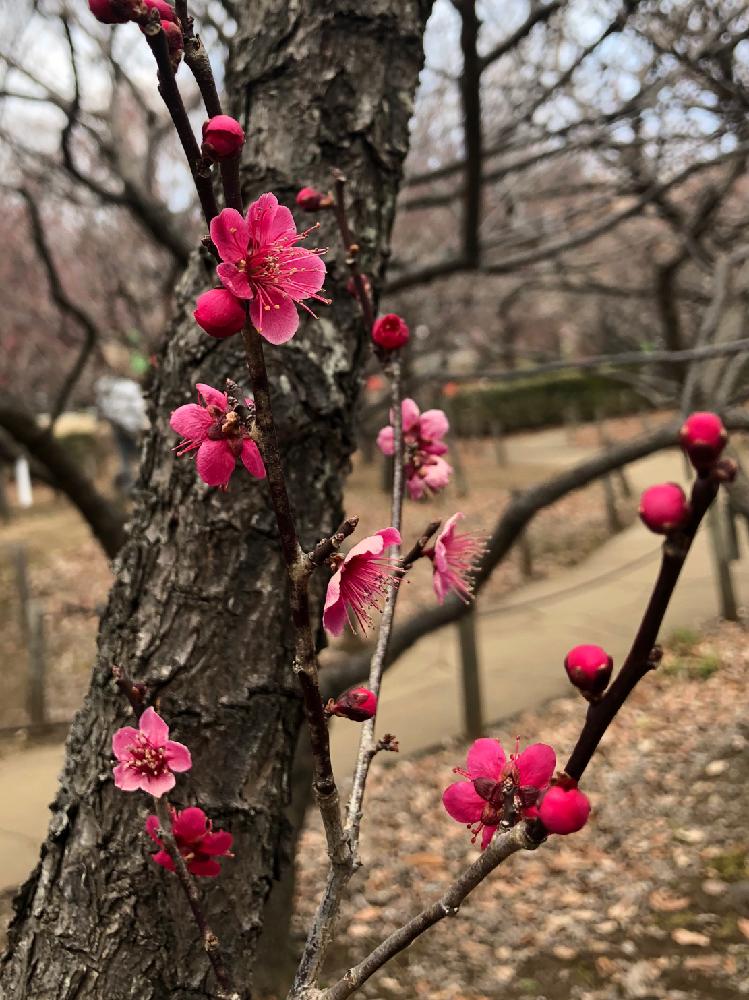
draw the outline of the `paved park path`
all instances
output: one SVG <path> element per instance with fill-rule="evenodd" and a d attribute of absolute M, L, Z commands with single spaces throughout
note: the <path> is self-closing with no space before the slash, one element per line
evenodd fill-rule
<path fill-rule="evenodd" d="M 660 553 L 657 538 L 637 524 L 614 537 L 581 564 L 565 572 L 518 589 L 503 602 L 486 608 L 478 601 L 478 638 L 486 720 L 494 722 L 570 690 L 561 663 L 567 649 L 580 642 L 601 643 L 620 664 L 638 622 L 653 581 Z M 457 631 L 452 626 L 422 640 L 388 672 L 377 725 L 380 731 L 398 735 L 404 755 L 431 747 L 461 732 L 461 699 L 459 685 Z M 6 804 L 0 823 L 0 892 L 18 885 L 35 863 L 48 820 L 47 803 L 52 799 L 63 754 L 61 745 L 40 747 L 0 759 L 0 801 Z M 705 530 L 699 533 L 665 622 L 663 637 L 678 627 L 696 627 L 717 615 L 718 606 Z M 564 467 L 584 457 L 587 451 L 567 446 L 564 432 L 554 432 L 513 439 L 509 442 L 509 462 L 524 461 L 548 467 Z M 682 457 L 676 451 L 658 454 L 629 467 L 633 488 L 638 491 L 655 481 L 684 480 Z M 331 737 L 337 774 L 351 774 L 358 726 L 336 719 Z M 739 601 L 749 598 L 749 558 L 733 566 Z"/>

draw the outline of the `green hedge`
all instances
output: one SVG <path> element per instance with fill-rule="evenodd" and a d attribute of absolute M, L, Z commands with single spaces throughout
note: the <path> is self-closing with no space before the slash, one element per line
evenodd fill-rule
<path fill-rule="evenodd" d="M 490 435 L 499 423 L 506 433 L 561 425 L 571 416 L 583 421 L 594 420 L 597 414 L 606 417 L 627 415 L 647 409 L 646 403 L 634 389 L 603 373 L 571 372 L 537 377 L 515 382 L 478 387 L 462 388 L 450 401 L 449 406 L 453 427 L 461 436 Z"/>

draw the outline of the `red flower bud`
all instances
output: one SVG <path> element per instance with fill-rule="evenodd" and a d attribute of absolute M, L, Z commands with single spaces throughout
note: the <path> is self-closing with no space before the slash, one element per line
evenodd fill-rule
<path fill-rule="evenodd" d="M 175 10 L 166 0 L 142 0 L 150 10 L 154 9 L 158 11 L 161 20 L 177 23 L 177 16 Z"/>
<path fill-rule="evenodd" d="M 241 149 L 245 140 L 244 132 L 238 121 L 228 115 L 218 115 L 205 122 L 202 127 L 203 144 L 202 149 L 203 155 L 214 160 L 219 161 L 234 157 Z"/>
<path fill-rule="evenodd" d="M 168 20 L 161 20 L 161 27 L 166 37 L 173 68 L 176 70 L 183 53 L 184 47 L 183 35 L 181 29 L 175 22 Z"/>
<path fill-rule="evenodd" d="M 613 660 L 601 647 L 594 645 L 579 645 L 570 650 L 565 659 L 564 664 L 568 677 L 572 684 L 585 694 L 596 696 L 602 693 L 608 685 L 613 667 Z"/>
<path fill-rule="evenodd" d="M 695 469 L 699 471 L 704 471 L 710 468 L 719 457 L 728 440 L 728 436 L 722 421 L 716 414 L 709 412 L 695 412 L 688 417 L 680 431 L 680 442 Z"/>
<path fill-rule="evenodd" d="M 690 506 L 682 488 L 676 483 L 665 483 L 650 487 L 644 491 L 640 499 L 639 512 L 640 518 L 647 527 L 655 533 L 666 534 L 681 528 L 686 524 L 690 514 Z"/>
<path fill-rule="evenodd" d="M 403 346 L 409 341 L 409 327 L 401 317 L 396 314 L 386 314 L 375 321 L 371 332 L 372 340 L 380 347 L 386 350 L 393 350 Z"/>
<path fill-rule="evenodd" d="M 326 712 L 329 714 L 348 718 L 354 721 L 363 722 L 373 717 L 376 713 L 378 700 L 376 695 L 370 690 L 364 687 L 359 686 L 348 689 L 335 700 L 331 699 L 326 706 Z"/>
<path fill-rule="evenodd" d="M 122 24 L 132 20 L 134 14 L 135 0 L 89 0 L 89 8 L 96 19 L 105 24 Z"/>
<path fill-rule="evenodd" d="M 545 794 L 541 802 L 539 810 L 539 816 L 543 824 L 550 833 L 565 835 L 579 831 L 587 822 L 591 809 L 589 799 L 576 788 L 566 789 L 559 785 L 553 785 Z"/>
<path fill-rule="evenodd" d="M 330 195 L 323 193 L 312 187 L 303 187 L 298 193 L 295 200 L 298 207 L 307 212 L 315 212 L 333 207 L 333 200 Z"/>
<path fill-rule="evenodd" d="M 226 289 L 220 288 L 210 290 L 200 295 L 197 300 L 195 310 L 193 314 L 196 321 L 205 332 L 214 338 L 221 339 L 234 335 L 242 329 L 246 320 L 246 313 L 240 301 Z"/>

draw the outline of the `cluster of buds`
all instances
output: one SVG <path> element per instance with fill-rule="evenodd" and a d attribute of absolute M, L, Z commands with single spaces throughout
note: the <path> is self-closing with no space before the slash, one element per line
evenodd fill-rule
<path fill-rule="evenodd" d="M 143 32 L 157 31 L 159 25 L 165 36 L 173 69 L 176 71 L 183 54 L 184 42 L 181 27 L 174 8 L 165 0 L 89 0 L 89 9 L 96 19 L 105 24 L 122 24 L 132 21 L 138 22 Z"/>
<path fill-rule="evenodd" d="M 377 697 L 370 689 L 360 686 L 355 686 L 345 691 L 335 699 L 330 699 L 325 706 L 325 712 L 327 716 L 335 716 L 345 718 L 358 722 L 363 722 L 375 717 L 378 701 Z M 389 746 L 382 749 L 391 749 Z"/>
<path fill-rule="evenodd" d="M 708 412 L 695 412 L 688 417 L 680 431 L 680 444 L 700 477 L 715 475 L 719 481 L 731 480 L 735 472 L 735 465 L 729 460 L 719 458 L 729 438 L 720 418 L 716 414 Z M 642 521 L 651 531 L 668 536 L 684 529 L 688 523 L 691 515 L 691 507 L 682 487 L 675 483 L 668 482 L 655 485 L 644 491 L 640 499 L 639 514 Z"/>

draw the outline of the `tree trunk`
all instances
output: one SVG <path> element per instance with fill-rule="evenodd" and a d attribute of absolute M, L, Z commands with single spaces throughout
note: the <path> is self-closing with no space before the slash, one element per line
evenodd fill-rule
<path fill-rule="evenodd" d="M 125 794 L 113 787 L 110 750 L 113 730 L 131 720 L 110 676 L 113 663 L 149 684 L 176 738 L 190 745 L 195 767 L 178 781 L 173 798 L 178 806 L 200 803 L 219 826 L 235 833 L 235 858 L 226 861 L 221 879 L 203 882 L 207 909 L 244 996 L 248 993 L 265 902 L 282 853 L 290 766 L 301 714 L 292 656 L 286 580 L 266 485 L 238 470 L 226 495 L 202 485 L 189 458 L 175 459 L 169 412 L 193 398 L 199 380 L 220 387 L 228 375 L 247 386 L 239 338 L 219 343 L 203 335 L 190 316 L 196 294 L 215 283 L 213 261 L 195 253 L 178 290 L 178 309 L 149 388 L 150 420 L 132 520 L 100 631 L 98 656 L 87 697 L 71 728 L 64 770 L 39 864 L 19 895 L 0 978 L 0 993 L 15 1000 L 200 1000 L 213 995 L 215 985 L 175 879 L 149 861 L 150 843 L 142 832 L 150 801 L 141 793 Z M 340 166 L 350 179 L 348 194 L 367 272 L 382 277 L 422 52 L 422 35 L 430 0 L 376 0 L 365 8 L 351 0 L 299 0 L 294 4 L 258 0 L 237 5 L 238 28 L 228 65 L 229 113 L 248 118 L 242 182 L 247 198 L 272 189 L 287 205 L 303 183 L 328 187 L 331 167 Z M 342 485 L 354 444 L 353 417 L 360 371 L 368 344 L 345 284 L 347 274 L 332 222 L 327 215 L 313 245 L 328 245 L 330 307 L 321 307 L 321 321 L 305 321 L 293 342 L 267 351 L 292 501 L 302 542 L 308 546 L 336 527 L 342 516 Z M 325 580 L 314 583 L 313 606 L 320 609 Z"/>

